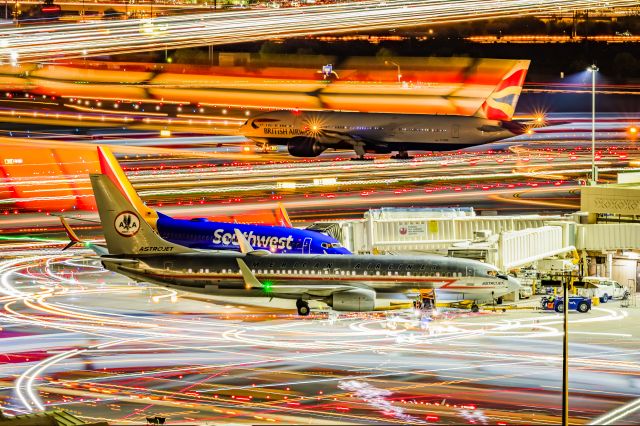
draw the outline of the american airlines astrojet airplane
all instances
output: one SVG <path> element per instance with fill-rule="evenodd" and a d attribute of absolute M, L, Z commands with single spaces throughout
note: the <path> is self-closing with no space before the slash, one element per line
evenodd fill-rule
<path fill-rule="evenodd" d="M 270 297 L 296 300 L 298 315 L 308 315 L 310 311 L 308 300 L 317 300 L 325 303 L 337 311 L 366 311 L 396 309 L 411 306 L 411 298 L 424 289 L 447 289 L 462 291 L 480 286 L 493 291 L 496 297 L 518 289 L 520 285 L 513 278 L 503 275 L 493 266 L 472 260 L 433 256 L 363 255 L 343 254 L 339 255 L 277 254 L 266 250 L 254 249 L 240 230 L 234 230 L 241 252 L 201 250 L 186 247 L 167 241 L 154 232 L 143 216 L 106 174 L 90 175 L 105 238 L 108 254 L 97 251 L 104 267 L 136 280 L 153 283 L 183 291 L 231 297 Z"/>

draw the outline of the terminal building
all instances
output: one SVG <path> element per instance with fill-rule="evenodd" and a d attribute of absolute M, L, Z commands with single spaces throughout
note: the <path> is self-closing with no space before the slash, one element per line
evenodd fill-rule
<path fill-rule="evenodd" d="M 500 269 L 522 277 L 534 272 L 536 276 L 553 274 L 565 269 L 574 268 L 580 276 L 597 276 L 609 278 L 625 286 L 633 293 L 640 288 L 640 183 L 621 182 L 613 185 L 585 186 L 581 193 L 581 211 L 570 215 L 545 216 L 541 215 L 477 216 L 472 208 L 383 208 L 366 212 L 363 219 L 326 223 L 315 223 L 312 228 L 332 234 L 354 253 L 434 253 L 458 257 L 472 258 L 496 265 Z M 636 177 L 640 182 L 640 172 Z"/>

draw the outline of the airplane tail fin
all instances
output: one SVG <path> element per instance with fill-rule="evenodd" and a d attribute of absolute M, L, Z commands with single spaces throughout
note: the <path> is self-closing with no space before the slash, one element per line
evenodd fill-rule
<path fill-rule="evenodd" d="M 152 228 L 135 208 L 133 204 L 120 190 L 109 176 L 102 174 L 92 174 L 90 177 L 108 250 L 111 255 L 146 254 L 171 254 L 193 252 L 194 250 L 166 241 L 156 234 Z"/>
<path fill-rule="evenodd" d="M 476 112 L 473 116 L 494 120 L 509 121 L 514 114 L 517 102 L 522 90 L 527 71 L 530 64 L 530 60 L 519 60 L 513 67 L 502 79 L 491 94 Z"/>
<path fill-rule="evenodd" d="M 133 205 L 135 209 L 155 231 L 157 229 L 156 224 L 158 219 L 158 215 L 156 211 L 146 206 L 140 198 L 123 171 L 113 153 L 106 147 L 98 146 L 98 155 L 101 171 L 101 173 L 109 178 L 124 197 Z"/>
<path fill-rule="evenodd" d="M 291 228 L 293 227 L 291 222 L 287 211 L 284 206 L 280 203 L 278 203 L 278 209 L 276 213 L 276 216 L 280 226 Z"/>

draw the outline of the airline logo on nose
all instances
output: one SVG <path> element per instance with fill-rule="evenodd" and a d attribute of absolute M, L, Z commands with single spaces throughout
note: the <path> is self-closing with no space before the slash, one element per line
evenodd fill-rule
<path fill-rule="evenodd" d="M 138 217 L 135 213 L 129 211 L 125 211 L 117 215 L 114 224 L 115 229 L 121 236 L 128 237 L 134 236 L 139 230 L 140 226 L 140 221 Z"/>

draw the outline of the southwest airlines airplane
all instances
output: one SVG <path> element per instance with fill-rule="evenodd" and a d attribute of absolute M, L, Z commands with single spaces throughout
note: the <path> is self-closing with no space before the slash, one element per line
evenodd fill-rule
<path fill-rule="evenodd" d="M 214 251 L 189 248 L 167 241 L 155 233 L 144 217 L 107 175 L 99 174 L 90 176 L 106 241 L 106 252 L 100 253 L 100 260 L 105 268 L 139 281 L 153 283 L 183 291 L 221 296 L 264 297 L 295 300 L 299 315 L 308 315 L 310 311 L 308 300 L 322 301 L 337 311 L 371 311 L 411 307 L 411 296 L 420 290 L 449 288 L 458 291 L 463 291 L 481 286 L 496 297 L 518 290 L 519 284 L 513 278 L 500 274 L 496 267 L 473 260 L 434 256 L 362 255 L 305 255 L 297 253 L 277 254 L 254 248 L 239 229 L 233 229 L 240 251 Z"/>
<path fill-rule="evenodd" d="M 323 233 L 291 227 L 285 212 L 283 212 L 284 220 L 289 227 L 242 224 L 209 221 L 203 218 L 189 219 L 175 219 L 154 210 L 145 205 L 138 195 L 121 168 L 115 157 L 107 148 L 98 147 L 98 154 L 102 174 L 108 176 L 118 189 L 129 201 L 150 226 L 163 238 L 173 243 L 191 248 L 215 250 L 239 250 L 235 229 L 239 230 L 244 236 L 256 249 L 265 250 L 276 253 L 317 254 L 349 254 L 350 252 L 335 239 Z"/>
<path fill-rule="evenodd" d="M 398 158 L 408 158 L 407 150 L 428 150 L 439 151 L 454 150 L 489 143 L 524 133 L 526 123 L 511 121 L 530 62 L 522 59 L 507 73 L 473 116 L 351 112 L 329 111 L 308 112 L 275 111 L 262 114 L 248 120 L 239 130 L 242 135 L 260 144 L 286 145 L 290 154 L 299 157 L 316 157 L 327 149 L 353 149 L 361 159 L 366 153 L 384 153 L 399 152 Z"/>

